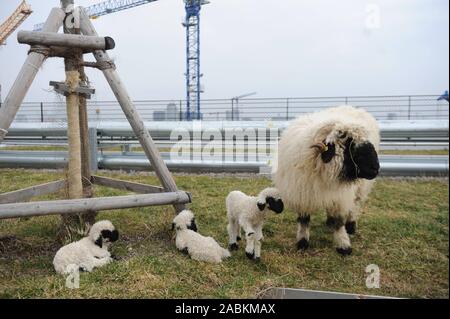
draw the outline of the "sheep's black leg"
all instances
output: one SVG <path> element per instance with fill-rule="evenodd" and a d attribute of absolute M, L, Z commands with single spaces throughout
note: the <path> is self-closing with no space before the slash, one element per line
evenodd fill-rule
<path fill-rule="evenodd" d="M 338 217 L 334 217 L 328 216 L 327 223 L 329 227 L 333 228 L 334 232 L 333 234 L 336 247 L 336 251 L 340 254 L 344 256 L 350 255 L 352 252 L 352 250 L 349 237 L 347 233 L 343 218 Z"/>
<path fill-rule="evenodd" d="M 309 247 L 310 227 L 310 215 L 300 215 L 297 221 L 298 222 L 297 243 L 297 249 L 300 250 L 305 250 Z"/>

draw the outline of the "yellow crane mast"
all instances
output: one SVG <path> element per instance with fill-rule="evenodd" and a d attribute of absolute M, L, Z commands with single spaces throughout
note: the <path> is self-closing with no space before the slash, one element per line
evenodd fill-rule
<path fill-rule="evenodd" d="M 6 40 L 32 13 L 31 7 L 27 4 L 25 0 L 23 0 L 19 6 L 14 12 L 4 23 L 0 25 L 0 45 L 5 45 Z"/>

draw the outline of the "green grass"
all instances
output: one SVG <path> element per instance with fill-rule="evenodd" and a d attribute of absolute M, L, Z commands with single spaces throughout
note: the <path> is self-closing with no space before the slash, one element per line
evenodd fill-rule
<path fill-rule="evenodd" d="M 119 261 L 88 274 L 81 274 L 80 290 L 65 289 L 65 279 L 53 272 L 52 259 L 60 244 L 55 239 L 60 217 L 54 216 L 0 221 L 0 298 L 252 298 L 268 287 L 285 287 L 313 289 L 404 297 L 449 298 L 448 183 L 443 179 L 416 179 L 412 180 L 379 179 L 360 220 L 358 233 L 352 237 L 353 255 L 344 259 L 334 251 L 331 232 L 326 228 L 324 214 L 313 216 L 312 223 L 311 249 L 301 253 L 295 250 L 296 216 L 291 212 L 270 216 L 266 224 L 261 263 L 255 264 L 247 260 L 242 248 L 230 259 L 219 265 L 213 265 L 191 260 L 176 250 L 170 226 L 173 213 L 170 207 L 159 207 L 101 213 L 99 218 L 109 218 L 121 232 L 121 240 L 113 246 L 114 253 L 120 257 Z M 192 192 L 195 202 L 190 206 L 196 214 L 201 234 L 214 236 L 223 245 L 227 244 L 225 198 L 229 191 L 237 189 L 254 194 L 271 183 L 267 178 L 255 177 L 192 175 L 175 175 L 179 188 Z M 23 170 L 0 170 L 0 193 L 61 178 L 63 173 Z M 372 290 L 365 288 L 365 267 L 370 264 L 377 264 L 381 271 L 381 289 Z M 103 172 L 102 175 L 150 184 L 158 184 L 156 178 L 147 174 L 122 174 L 118 172 Z M 123 192 L 97 187 L 97 196 L 119 195 Z M 56 198 L 48 195 L 45 199 Z"/>

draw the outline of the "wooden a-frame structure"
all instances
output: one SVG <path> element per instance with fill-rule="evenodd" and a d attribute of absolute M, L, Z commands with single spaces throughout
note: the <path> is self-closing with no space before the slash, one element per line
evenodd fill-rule
<path fill-rule="evenodd" d="M 108 37 L 99 37 L 84 9 L 74 7 L 74 0 L 61 0 L 61 8 L 53 8 L 41 32 L 20 31 L 18 35 L 19 42 L 29 44 L 31 48 L 27 58 L 0 111 L 0 144 L 3 140 L 18 111 L 21 104 L 39 69 L 48 57 L 64 57 L 66 76 L 65 83 L 51 82 L 56 91 L 66 96 L 69 155 L 67 179 L 28 188 L 0 195 L 0 219 L 56 214 L 67 215 L 107 210 L 160 205 L 173 205 L 178 213 L 184 209 L 186 204 L 191 202 L 191 195 L 179 190 L 174 180 L 120 79 L 113 62 L 106 51 L 115 48 L 114 40 Z M 91 175 L 89 166 L 86 100 L 94 91 L 84 83 L 84 67 L 94 67 L 102 71 L 161 183 L 162 187 L 151 186 Z M 89 187 L 94 184 L 135 192 L 142 195 L 121 196 L 102 198 L 92 198 L 92 191 Z M 23 202 L 33 197 L 53 193 L 67 187 L 69 191 L 69 200 Z M 97 62 L 84 62 L 83 57 L 87 53 L 93 53 Z M 57 33 L 62 25 L 65 33 Z"/>

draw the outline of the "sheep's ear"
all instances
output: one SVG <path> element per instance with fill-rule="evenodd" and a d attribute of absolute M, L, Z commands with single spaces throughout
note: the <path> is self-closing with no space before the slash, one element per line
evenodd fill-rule
<path fill-rule="evenodd" d="M 102 236 L 99 236 L 95 242 L 95 244 L 101 248 L 102 248 L 103 244 L 103 240 Z"/>
<path fill-rule="evenodd" d="M 258 202 L 257 205 L 260 211 L 263 211 L 265 209 L 266 205 L 267 204 Z"/>
<path fill-rule="evenodd" d="M 327 146 L 327 150 L 323 152 L 322 152 L 321 156 L 322 160 L 324 163 L 328 163 L 331 162 L 331 161 L 336 154 L 336 147 L 334 143 L 329 143 L 325 146 Z"/>

